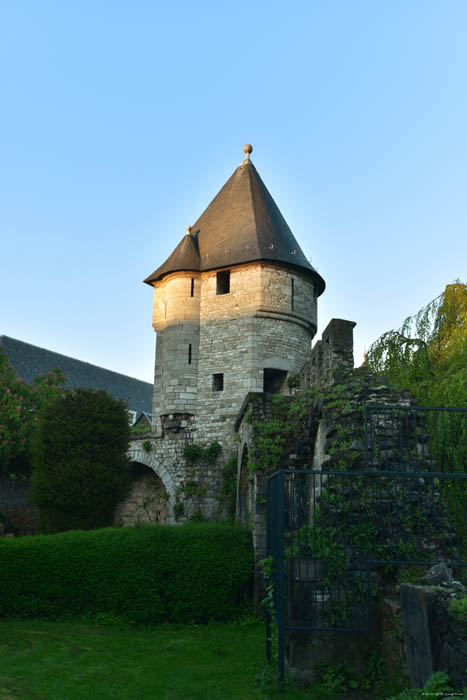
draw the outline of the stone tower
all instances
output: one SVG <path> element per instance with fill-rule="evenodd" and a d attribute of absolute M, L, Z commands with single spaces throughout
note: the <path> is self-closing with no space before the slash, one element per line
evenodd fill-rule
<path fill-rule="evenodd" d="M 236 453 L 234 424 L 247 392 L 286 392 L 286 376 L 298 373 L 309 353 L 317 322 L 317 297 L 324 291 L 325 281 L 309 263 L 250 159 L 252 146 L 244 147 L 246 157 L 204 212 L 187 232 L 168 259 L 144 281 L 154 287 L 153 326 L 157 334 L 153 418 L 154 431 L 162 438 L 183 437 L 203 445 L 216 441 L 222 445 L 225 459 Z"/>

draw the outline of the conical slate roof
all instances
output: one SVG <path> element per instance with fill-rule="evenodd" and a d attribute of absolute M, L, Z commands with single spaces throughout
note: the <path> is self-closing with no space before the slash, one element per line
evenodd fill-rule
<path fill-rule="evenodd" d="M 324 291 L 325 281 L 307 260 L 290 229 L 251 161 L 248 158 L 240 165 L 165 262 L 144 281 L 150 285 L 172 272 L 185 270 L 190 271 L 203 271 L 256 261 L 268 261 L 279 262 L 299 269 L 313 279 L 318 297 Z"/>

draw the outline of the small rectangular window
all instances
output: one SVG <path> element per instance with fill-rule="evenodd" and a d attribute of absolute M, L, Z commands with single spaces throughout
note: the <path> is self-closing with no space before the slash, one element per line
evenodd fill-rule
<path fill-rule="evenodd" d="M 190 294 L 192 298 L 194 295 L 194 278 L 191 278 L 191 294 Z"/>
<path fill-rule="evenodd" d="M 294 280 L 292 277 L 291 282 L 291 310 L 294 310 Z"/>
<path fill-rule="evenodd" d="M 192 360 L 192 344 L 189 344 L 188 349 L 188 364 L 191 364 Z"/>
<path fill-rule="evenodd" d="M 263 376 L 263 391 L 267 393 L 271 393 L 276 394 L 281 393 L 285 386 L 287 375 L 287 371 L 269 368 L 265 368 Z"/>
<path fill-rule="evenodd" d="M 230 270 L 225 270 L 217 273 L 217 283 L 216 294 L 219 295 L 228 294 L 230 291 Z"/>
<path fill-rule="evenodd" d="M 214 391 L 223 391 L 224 386 L 223 373 L 219 373 L 217 374 L 213 374 L 213 378 L 212 389 Z"/>

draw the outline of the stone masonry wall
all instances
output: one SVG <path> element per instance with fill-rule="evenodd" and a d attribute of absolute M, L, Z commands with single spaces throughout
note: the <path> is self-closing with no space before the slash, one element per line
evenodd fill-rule
<path fill-rule="evenodd" d="M 160 416 L 169 413 L 189 412 L 196 413 L 196 395 L 199 329 L 200 279 L 199 274 L 189 272 L 173 273 L 154 285 L 153 326 L 157 334 L 153 408 L 153 424 L 157 434 L 161 433 Z"/>
<path fill-rule="evenodd" d="M 160 374 L 158 378 L 158 384 L 155 389 L 155 393 L 158 397 L 158 415 L 176 412 L 183 412 L 196 413 L 197 397 L 197 375 L 199 332 L 199 324 L 191 322 L 185 322 L 168 326 L 159 333 L 158 344 L 162 340 L 161 350 L 158 354 L 157 360 L 160 361 Z"/>
<path fill-rule="evenodd" d="M 131 460 L 152 470 L 162 483 L 165 490 L 164 498 L 167 504 L 166 517 L 167 524 L 175 524 L 184 522 L 198 512 L 207 519 L 217 517 L 219 513 L 219 497 L 222 485 L 221 470 L 220 464 L 227 461 L 223 450 L 214 464 L 208 464 L 204 462 L 193 464 L 184 456 L 185 446 L 193 442 L 193 435 L 188 425 L 188 430 L 183 429 L 178 431 L 168 432 L 163 436 L 146 435 L 131 442 L 128 454 Z M 187 492 L 187 484 L 196 485 Z"/>
<path fill-rule="evenodd" d="M 279 369 L 294 374 L 298 371 L 306 356 L 311 340 L 310 332 L 300 324 L 279 318 L 256 317 L 252 318 L 245 317 L 223 322 L 202 323 L 200 329 L 200 353 L 198 383 L 198 408 L 196 441 L 217 441 L 236 452 L 234 423 L 246 394 L 250 391 L 262 393 L 264 368 Z M 213 374 L 223 373 L 224 391 L 213 391 Z"/>
<path fill-rule="evenodd" d="M 453 687 L 460 690 L 467 687 L 467 622 L 454 616 L 450 605 L 455 598 L 463 599 L 466 594 L 465 586 L 459 581 L 453 580 L 451 571 L 443 563 L 431 568 L 425 578 L 429 579 L 431 574 L 444 569 L 448 573 L 450 580 L 428 585 L 418 582 L 414 584 L 402 584 L 400 591 L 400 598 L 409 676 L 413 687 L 421 687 L 433 672 L 443 670 L 448 671 Z"/>
<path fill-rule="evenodd" d="M 300 390 L 304 391 L 311 386 L 321 387 L 330 386 L 333 382 L 335 372 L 339 367 L 349 370 L 353 369 L 354 364 L 353 351 L 353 330 L 355 322 L 339 319 L 332 319 L 322 334 L 322 339 L 315 344 L 301 370 L 299 376 Z"/>
<path fill-rule="evenodd" d="M 314 329 L 316 307 L 313 284 L 303 276 L 277 266 L 255 263 L 231 269 L 230 293 L 221 295 L 216 294 L 216 270 L 201 275 L 200 330 L 197 397 L 198 397 L 195 441 L 201 442 L 218 441 L 233 455 L 237 452 L 233 424 L 246 394 L 250 391 L 263 391 L 263 369 L 268 368 L 297 373 L 309 350 Z M 298 312 L 291 309 L 291 280 L 293 276 Z M 216 392 L 213 378 L 215 374 L 223 374 L 223 389 Z"/>
<path fill-rule="evenodd" d="M 200 297 L 200 274 L 193 272 L 179 272 L 170 274 L 160 281 L 154 284 L 153 321 L 153 326 L 156 331 L 162 330 L 168 325 L 185 321 L 199 321 Z M 193 285 L 193 296 L 191 296 L 192 280 L 194 280 Z"/>
<path fill-rule="evenodd" d="M 166 524 L 167 520 L 167 493 L 161 479 L 152 471 L 147 468 L 145 472 L 143 471 L 135 476 L 130 492 L 126 499 L 117 506 L 115 516 L 114 522 L 116 526 L 141 524 L 153 524 L 155 523 Z"/>
<path fill-rule="evenodd" d="M 243 314 L 250 315 L 258 311 L 268 311 L 273 313 L 290 315 L 312 326 L 316 331 L 316 311 L 317 305 L 313 283 L 308 276 L 292 269 L 269 263 L 251 263 L 230 268 L 230 291 L 226 294 L 217 295 L 217 270 L 201 273 L 199 318 L 204 321 L 226 319 Z M 294 292 L 292 302 L 292 279 Z M 162 313 L 162 307 L 159 307 L 158 313 Z"/>
<path fill-rule="evenodd" d="M 249 315 L 259 307 L 261 300 L 261 267 L 258 263 L 233 267 L 230 271 L 230 291 L 226 294 L 217 294 L 217 270 L 202 272 L 201 279 L 200 306 L 200 320 L 205 322 L 225 320 L 242 315 Z"/>
<path fill-rule="evenodd" d="M 157 333 L 155 355 L 154 384 L 154 388 L 152 408 L 152 424 L 154 432 L 159 436 L 161 432 L 161 422 L 160 418 L 161 412 L 161 401 L 162 379 L 163 338 L 163 332 Z"/>
<path fill-rule="evenodd" d="M 231 269 L 230 293 L 221 295 L 216 295 L 216 271 L 203 273 L 201 281 L 199 361 L 198 370 L 198 414 L 196 424 L 196 438 L 200 441 L 216 440 L 235 453 L 236 448 L 233 424 L 246 394 L 250 391 L 263 391 L 263 375 L 265 367 L 294 373 L 298 371 L 309 351 L 316 321 L 316 307 L 313 284 L 306 277 L 275 265 L 253 263 Z M 213 374 L 223 374 L 224 387 L 222 391 L 213 391 Z M 294 277 L 294 288 L 297 310 L 291 310 L 291 281 Z"/>
<path fill-rule="evenodd" d="M 233 424 L 242 401 L 254 380 L 251 370 L 253 349 L 252 344 L 253 338 L 252 329 L 253 319 L 247 317 L 231 319 L 229 323 L 221 321 L 202 324 L 200 330 L 200 354 L 198 380 L 198 411 L 196 423 L 195 442 L 208 442 L 217 441 L 230 452 L 235 449 L 235 439 Z M 213 374 L 223 374 L 223 391 L 213 391 Z"/>
<path fill-rule="evenodd" d="M 262 392 L 263 388 L 263 368 L 270 368 L 286 370 L 291 375 L 298 373 L 309 352 L 312 337 L 308 328 L 298 323 L 280 319 L 261 316 L 256 318 L 253 327 L 255 342 L 253 350 L 253 370 L 257 372 L 257 380 L 256 385 Z"/>
<path fill-rule="evenodd" d="M 314 329 L 312 335 L 316 333 L 317 319 L 317 300 L 315 296 L 313 284 L 308 277 L 296 271 L 264 263 L 261 266 L 261 311 L 269 311 L 275 313 L 286 313 L 304 321 L 306 325 L 310 324 Z"/>

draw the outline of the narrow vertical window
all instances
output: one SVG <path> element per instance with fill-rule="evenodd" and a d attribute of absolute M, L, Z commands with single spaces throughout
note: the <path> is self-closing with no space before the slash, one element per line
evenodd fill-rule
<path fill-rule="evenodd" d="M 292 277 L 291 282 L 291 310 L 294 310 L 294 280 Z"/>
<path fill-rule="evenodd" d="M 188 349 L 188 364 L 191 364 L 192 362 L 192 344 L 189 344 Z"/>
<path fill-rule="evenodd" d="M 194 295 L 194 278 L 191 278 L 191 292 L 190 296 L 193 297 Z"/>

